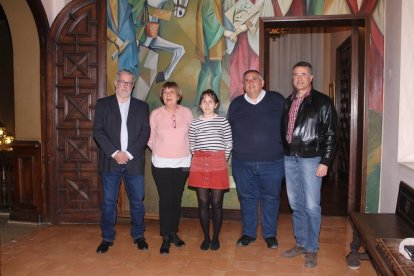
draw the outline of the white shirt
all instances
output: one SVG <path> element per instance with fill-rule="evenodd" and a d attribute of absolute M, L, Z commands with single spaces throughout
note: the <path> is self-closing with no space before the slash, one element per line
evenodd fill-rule
<path fill-rule="evenodd" d="M 244 98 L 247 99 L 245 100 L 251 104 L 256 105 L 263 99 L 266 93 L 266 91 L 262 89 L 255 102 L 247 95 L 247 93 L 244 94 Z"/>
<path fill-rule="evenodd" d="M 127 121 L 129 110 L 130 103 L 130 99 L 126 102 L 122 103 L 118 102 L 119 107 L 121 116 L 121 130 L 120 137 L 121 147 L 121 151 L 125 151 L 131 161 L 134 157 L 127 151 L 128 145 L 128 136 Z M 116 151 L 116 152 L 112 154 L 112 157 L 116 156 L 114 155 L 119 151 Z"/>

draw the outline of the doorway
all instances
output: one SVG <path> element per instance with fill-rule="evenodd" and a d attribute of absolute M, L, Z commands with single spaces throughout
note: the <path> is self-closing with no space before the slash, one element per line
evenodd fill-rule
<path fill-rule="evenodd" d="M 365 183 L 362 174 L 364 155 L 363 150 L 363 124 L 365 120 L 365 113 L 364 92 L 366 75 L 365 64 L 365 51 L 368 47 L 365 42 L 369 36 L 366 29 L 366 19 L 362 17 L 348 16 L 333 16 L 328 19 L 316 16 L 309 18 L 296 17 L 287 19 L 284 17 L 262 18 L 260 28 L 260 68 L 265 80 L 265 89 L 276 90 L 275 87 L 281 85 L 282 93 L 286 96 L 292 92 L 290 81 L 290 70 L 293 64 L 300 60 L 309 61 L 314 67 L 314 88 L 329 95 L 334 102 L 339 115 L 338 130 L 338 148 L 335 159 L 331 165 L 329 175 L 324 178 L 321 193 L 322 215 L 328 215 L 343 216 L 352 211 L 359 211 L 364 206 L 361 191 L 365 189 Z M 281 197 L 281 212 L 290 212 L 285 186 L 284 186 Z M 338 39 L 338 33 L 342 44 L 332 42 Z M 284 27 L 284 32 L 278 31 Z M 274 35 L 284 33 L 283 36 Z M 278 80 L 276 85 L 274 79 Z"/>

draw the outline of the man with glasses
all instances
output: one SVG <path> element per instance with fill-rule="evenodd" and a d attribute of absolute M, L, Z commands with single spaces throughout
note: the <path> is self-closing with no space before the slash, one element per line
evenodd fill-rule
<path fill-rule="evenodd" d="M 105 253 L 113 243 L 115 237 L 116 207 L 121 177 L 122 177 L 129 200 L 131 220 L 131 235 L 139 250 L 149 249 L 144 237 L 144 208 L 143 204 L 144 194 L 144 152 L 150 135 L 149 118 L 149 109 L 148 104 L 130 96 L 135 82 L 133 73 L 127 70 L 122 70 L 117 73 L 115 84 L 115 94 L 98 100 L 96 106 L 94 125 L 94 137 L 99 148 L 99 163 L 103 197 L 101 208 L 101 221 L 102 241 L 97 249 L 97 253 Z"/>
<path fill-rule="evenodd" d="M 292 69 L 292 80 L 295 91 L 287 98 L 282 118 L 282 139 L 285 151 L 285 169 L 287 193 L 290 205 L 293 211 L 292 217 L 294 234 L 297 244 L 282 254 L 286 257 L 294 257 L 305 253 L 305 268 L 314 268 L 317 264 L 317 252 L 319 248 L 319 238 L 321 222 L 320 194 L 322 178 L 327 175 L 328 167 L 333 158 L 336 141 L 337 113 L 333 104 L 328 96 L 317 91 L 312 88 L 312 64 L 302 61 L 295 64 Z"/>

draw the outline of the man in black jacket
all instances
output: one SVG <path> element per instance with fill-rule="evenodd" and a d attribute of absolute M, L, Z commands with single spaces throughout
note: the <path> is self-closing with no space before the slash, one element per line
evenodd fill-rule
<path fill-rule="evenodd" d="M 97 253 L 105 253 L 113 243 L 115 238 L 116 206 L 121 177 L 123 178 L 125 187 L 129 200 L 131 220 L 131 235 L 139 250 L 144 250 L 148 248 L 144 235 L 144 207 L 143 203 L 144 195 L 144 152 L 150 135 L 149 118 L 149 109 L 148 104 L 130 96 L 134 85 L 134 76 L 129 70 L 122 70 L 117 73 L 115 84 L 115 94 L 98 100 L 96 107 L 94 123 L 94 137 L 99 147 L 100 172 L 102 184 L 103 198 L 101 208 L 102 213 L 101 218 L 102 241 L 97 249 Z"/>
<path fill-rule="evenodd" d="M 332 160 L 336 142 L 336 136 L 337 116 L 335 108 L 329 97 L 313 89 L 312 84 L 313 76 L 311 63 L 300 61 L 292 67 L 292 75 L 294 91 L 287 99 L 282 117 L 282 137 L 285 153 L 285 169 L 287 193 L 290 205 L 293 211 L 292 219 L 296 245 L 282 254 L 286 257 L 294 257 L 305 253 L 305 267 L 312 268 L 317 265 L 317 252 L 319 248 L 319 237 L 321 220 L 320 194 L 322 178 L 327 175 L 328 167 Z"/>

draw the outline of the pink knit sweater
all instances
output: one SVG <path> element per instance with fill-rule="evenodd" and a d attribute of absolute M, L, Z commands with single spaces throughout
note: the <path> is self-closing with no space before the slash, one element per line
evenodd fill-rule
<path fill-rule="evenodd" d="M 152 149 L 152 154 L 162 158 L 180 158 L 190 156 L 188 132 L 190 124 L 193 118 L 191 111 L 186 107 L 179 105 L 174 118 L 173 118 L 172 114 L 167 111 L 164 106 L 159 107 L 151 112 L 150 119 L 151 133 L 148 145 Z"/>

